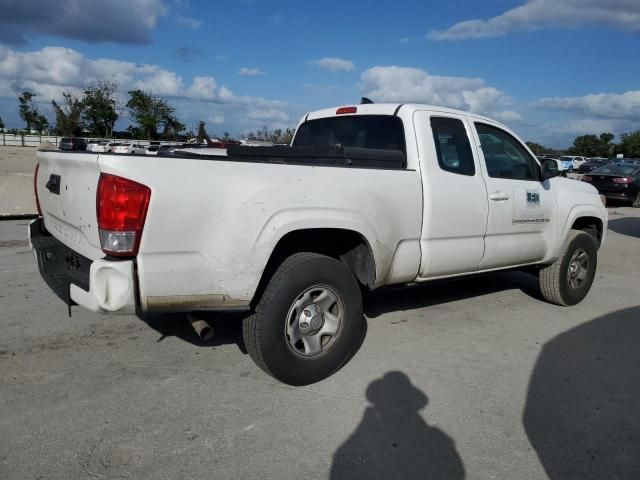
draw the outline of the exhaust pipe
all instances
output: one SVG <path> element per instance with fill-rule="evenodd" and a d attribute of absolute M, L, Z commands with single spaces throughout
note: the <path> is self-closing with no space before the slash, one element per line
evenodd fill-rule
<path fill-rule="evenodd" d="M 213 329 L 209 323 L 205 320 L 201 318 L 197 318 L 193 313 L 188 313 L 187 317 L 199 338 L 204 341 L 210 341 L 213 337 L 214 333 Z"/>

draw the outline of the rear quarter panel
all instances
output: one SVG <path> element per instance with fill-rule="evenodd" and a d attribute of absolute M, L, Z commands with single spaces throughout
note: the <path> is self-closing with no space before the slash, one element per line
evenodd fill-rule
<path fill-rule="evenodd" d="M 279 240 L 293 230 L 312 228 L 344 228 L 358 232 L 366 238 L 375 256 L 377 287 L 386 277 L 398 244 L 404 240 L 419 241 L 422 210 L 421 182 L 417 172 L 410 170 L 383 170 L 248 163 L 219 160 L 148 157 L 121 157 L 113 155 L 101 155 L 99 161 L 101 171 L 126 177 L 149 186 L 152 192 L 138 259 L 142 309 L 176 310 L 222 306 L 245 305 L 251 300 L 270 255 Z"/>

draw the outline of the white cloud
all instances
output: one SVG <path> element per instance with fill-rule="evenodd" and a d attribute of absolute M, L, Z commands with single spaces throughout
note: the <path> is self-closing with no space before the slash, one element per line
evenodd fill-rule
<path fill-rule="evenodd" d="M 264 76 L 265 74 L 266 73 L 257 68 L 253 68 L 243 67 L 237 72 L 238 75 L 247 77 L 251 77 Z"/>
<path fill-rule="evenodd" d="M 401 102 L 408 103 L 412 102 L 432 104 L 467 110 L 479 113 L 491 114 L 499 108 L 510 103 L 509 97 L 495 88 L 486 86 L 484 80 L 477 78 L 437 76 L 431 75 L 424 70 L 416 68 L 389 66 L 377 66 L 364 71 L 361 76 L 360 88 L 364 95 L 378 102 Z"/>
<path fill-rule="evenodd" d="M 495 112 L 491 115 L 498 120 L 505 122 L 518 122 L 523 120 L 523 116 L 519 113 L 515 111 L 511 110 L 501 111 Z"/>
<path fill-rule="evenodd" d="M 161 0 L 84 0 L 80 2 L 76 0 L 31 0 L 27 1 L 3 3 L 0 19 L 0 41 L 10 44 L 25 44 L 29 36 L 46 34 L 92 42 L 111 42 L 129 44 L 149 43 L 150 39 L 149 31 L 156 26 L 158 18 L 166 14 L 166 7 Z"/>
<path fill-rule="evenodd" d="M 220 125 L 224 124 L 225 120 L 224 116 L 219 114 L 213 114 L 207 118 L 207 121 L 212 124 L 216 125 Z"/>
<path fill-rule="evenodd" d="M 320 59 L 310 62 L 311 64 L 330 71 L 333 72 L 351 72 L 354 68 L 354 64 L 352 61 L 344 59 L 329 57 L 325 57 Z"/>
<path fill-rule="evenodd" d="M 183 87 L 182 78 L 177 75 L 176 73 L 161 69 L 158 69 L 154 74 L 143 79 L 136 81 L 134 87 L 146 91 L 150 91 L 158 95 L 174 97 L 182 95 Z"/>
<path fill-rule="evenodd" d="M 113 78 L 120 83 L 119 95 L 124 98 L 128 90 L 139 88 L 169 98 L 181 121 L 189 123 L 204 119 L 215 125 L 223 124 L 226 130 L 232 131 L 236 128 L 254 129 L 263 125 L 280 128 L 291 126 L 290 121 L 303 113 L 298 108 L 281 101 L 246 95 L 235 95 L 228 87 L 219 84 L 214 76 L 196 76 L 189 82 L 174 72 L 152 64 L 138 64 L 108 58 L 91 59 L 72 49 L 57 47 L 46 47 L 36 51 L 27 52 L 15 51 L 0 45 L 0 96 L 15 99 L 16 92 L 26 89 L 36 93 L 36 100 L 46 112 L 52 99 L 60 100 L 64 90 L 70 90 L 77 95 L 81 95 L 84 87 L 90 82 L 105 78 Z M 215 113 L 210 111 L 215 104 Z M 8 118 L 3 111 L 3 120 Z"/>
<path fill-rule="evenodd" d="M 640 0 L 528 0 L 527 2 L 500 15 L 486 20 L 482 19 L 474 19 L 460 22 L 443 31 L 431 31 L 427 37 L 436 40 L 457 40 L 494 37 L 517 31 L 532 31 L 552 27 L 572 27 L 589 24 L 599 26 L 604 25 L 630 32 L 640 32 Z"/>
<path fill-rule="evenodd" d="M 201 76 L 197 77 L 194 77 L 192 84 L 187 93 L 187 96 L 198 99 L 209 100 L 215 99 L 218 96 L 217 83 L 214 77 L 208 76 Z"/>
<path fill-rule="evenodd" d="M 193 29 L 198 29 L 202 25 L 203 21 L 201 20 L 186 16 L 179 15 L 175 17 L 175 19 L 177 24 L 183 26 Z"/>
<path fill-rule="evenodd" d="M 536 102 L 534 105 L 540 108 L 551 110 L 560 111 L 576 112 L 608 118 L 631 119 L 640 120 L 640 90 L 626 92 L 621 94 L 611 93 L 590 94 L 578 97 L 560 97 L 544 98 Z"/>
<path fill-rule="evenodd" d="M 289 122 L 289 115 L 285 112 L 278 109 L 273 108 L 271 109 L 253 109 L 248 112 L 248 118 L 253 120 L 266 121 L 270 121 Z"/>

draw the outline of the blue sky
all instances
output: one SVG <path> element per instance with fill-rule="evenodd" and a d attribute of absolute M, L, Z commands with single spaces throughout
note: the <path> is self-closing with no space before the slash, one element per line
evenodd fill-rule
<path fill-rule="evenodd" d="M 12 0 L 0 0 L 0 115 L 8 126 L 22 126 L 17 114 L 16 90 L 33 89 L 46 113 L 51 99 L 59 98 L 64 90 L 80 91 L 87 82 L 109 76 L 121 82 L 121 103 L 126 103 L 126 90 L 139 87 L 169 98 L 181 120 L 189 125 L 205 119 L 209 132 L 239 134 L 265 125 L 272 127 L 295 126 L 300 116 L 309 110 L 357 102 L 363 94 L 377 101 L 434 103 L 479 112 L 502 120 L 528 139 L 556 147 L 567 147 L 575 135 L 608 131 L 618 134 L 640 128 L 640 0 L 570 0 L 402 1 L 386 2 L 229 0 L 224 3 L 193 0 L 59 0 L 33 0 L 19 4 Z M 123 107 L 118 127 L 125 128 L 130 122 Z"/>

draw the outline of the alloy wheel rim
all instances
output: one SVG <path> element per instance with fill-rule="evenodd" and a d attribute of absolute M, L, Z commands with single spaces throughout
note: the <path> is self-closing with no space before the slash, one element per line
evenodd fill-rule
<path fill-rule="evenodd" d="M 287 315 L 284 332 L 288 347 L 295 354 L 306 358 L 318 356 L 332 348 L 341 331 L 344 314 L 344 303 L 341 297 L 330 287 L 326 285 L 316 285 L 306 289 L 296 298 L 291 306 Z"/>
<path fill-rule="evenodd" d="M 577 289 L 581 287 L 585 281 L 587 277 L 589 269 L 589 259 L 588 255 L 584 249 L 578 249 L 571 257 L 568 267 L 568 281 L 570 288 Z"/>

